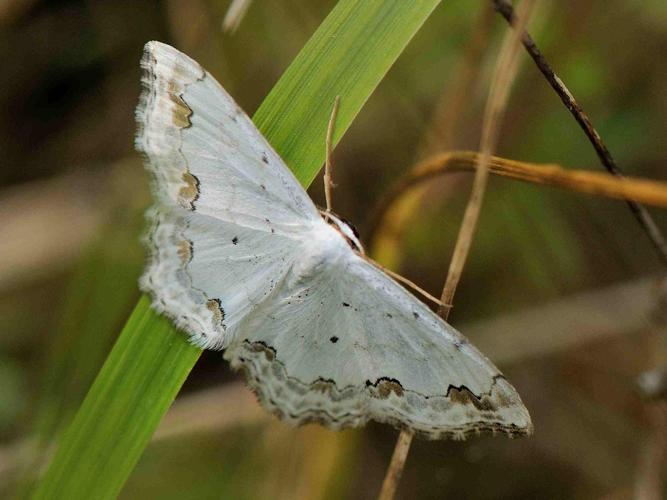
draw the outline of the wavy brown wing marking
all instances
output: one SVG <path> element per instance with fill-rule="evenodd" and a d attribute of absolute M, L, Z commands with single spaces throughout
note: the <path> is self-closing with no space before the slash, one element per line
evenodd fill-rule
<path fill-rule="evenodd" d="M 145 46 L 141 63 L 143 88 L 136 114 L 138 130 L 136 141 L 136 148 L 147 156 L 146 168 L 154 175 L 154 192 L 160 200 L 169 204 L 176 203 L 186 210 L 194 210 L 196 202 L 200 195 L 200 181 L 190 170 L 187 157 L 182 152 L 182 131 L 191 127 L 194 111 L 185 100 L 184 95 L 190 85 L 205 80 L 207 74 L 199 64 L 170 47 L 154 42 L 150 42 Z"/>
<path fill-rule="evenodd" d="M 302 381 L 289 375 L 276 349 L 265 342 L 245 340 L 239 345 L 230 347 L 225 354 L 233 368 L 244 373 L 248 384 L 264 407 L 279 418 L 293 425 L 302 425 L 308 423 L 318 423 L 334 430 L 362 425 L 371 419 L 409 430 L 424 439 L 464 439 L 472 435 L 489 434 L 505 434 L 511 437 L 523 436 L 530 433 L 530 429 L 507 421 L 497 411 L 514 404 L 511 387 L 500 373 L 496 376 L 488 393 L 476 395 L 465 386 L 443 388 L 443 394 L 438 397 L 429 397 L 405 389 L 399 380 L 388 377 L 381 377 L 374 381 L 366 380 L 355 386 L 340 387 L 333 379 L 318 378 L 310 381 Z M 463 407 L 469 415 L 469 419 L 464 425 L 430 425 L 410 417 L 413 409 L 424 411 L 428 406 L 435 415 L 452 407 Z M 375 402 L 382 402 L 386 410 L 381 414 L 372 410 Z"/>
<path fill-rule="evenodd" d="M 191 341 L 204 348 L 221 349 L 232 339 L 227 327 L 252 310 L 275 285 L 298 253 L 298 239 L 318 217 L 315 207 L 284 163 L 229 94 L 195 61 L 170 46 L 150 41 L 145 47 L 141 63 L 143 88 L 136 114 L 138 129 L 135 146 L 146 155 L 146 168 L 152 174 L 155 204 L 148 214 L 148 234 L 145 240 L 150 259 L 140 283 L 141 288 L 152 296 L 154 308 L 171 319 L 190 335 Z"/>

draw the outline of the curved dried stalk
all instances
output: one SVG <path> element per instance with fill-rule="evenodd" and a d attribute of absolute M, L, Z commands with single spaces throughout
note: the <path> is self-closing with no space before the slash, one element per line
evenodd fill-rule
<path fill-rule="evenodd" d="M 490 160 L 490 174 L 536 184 L 553 186 L 581 193 L 623 200 L 630 200 L 644 204 L 667 209 L 667 182 L 627 177 L 618 177 L 604 173 L 581 170 L 566 169 L 556 164 L 539 164 L 519 161 L 492 156 Z M 372 213 L 369 224 L 371 242 L 394 230 L 389 226 L 394 220 L 393 213 L 397 204 L 404 198 L 411 196 L 410 192 L 415 188 L 434 178 L 450 173 L 475 171 L 480 158 L 480 153 L 468 151 L 454 151 L 436 155 L 419 163 L 406 175 L 397 181 L 381 198 Z M 398 219 L 404 220 L 405 216 Z"/>
<path fill-rule="evenodd" d="M 493 9 L 481 8 L 470 30 L 471 35 L 462 49 L 462 54 L 451 79 L 443 89 L 416 148 L 415 162 L 433 154 L 455 149 L 455 145 L 461 130 L 465 128 L 463 122 L 470 109 L 474 108 L 471 102 L 473 95 L 469 90 L 480 80 L 483 67 L 480 63 L 489 45 L 492 24 L 495 19 Z M 376 246 L 373 256 L 389 268 L 400 269 L 403 256 L 400 246 L 402 234 L 391 234 L 391 240 L 381 247 Z M 406 205 L 404 212 L 409 215 L 423 203 L 425 192 L 415 189 L 410 192 L 410 200 L 406 196 L 401 202 Z M 402 228 L 406 225 L 397 220 L 395 227 Z M 443 192 L 444 197 L 449 193 Z"/>
<path fill-rule="evenodd" d="M 503 117 L 512 83 L 517 74 L 521 36 L 529 18 L 535 0 L 525 0 L 521 4 L 516 25 L 518 29 L 507 34 L 504 39 L 493 76 L 485 110 L 480 145 L 481 156 L 475 175 L 469 201 L 465 211 L 442 293 L 441 300 L 445 305 L 439 308 L 438 313 L 446 321 L 450 311 L 453 298 L 470 250 L 480 213 L 488 179 L 489 161 L 496 146 Z M 401 430 L 379 496 L 380 500 L 389 500 L 393 499 L 400 480 L 413 435 L 410 430 Z"/>
<path fill-rule="evenodd" d="M 434 110 L 416 148 L 416 159 L 421 159 L 433 154 L 454 149 L 461 129 L 465 128 L 464 121 L 472 108 L 473 95 L 470 91 L 482 77 L 482 73 L 484 66 L 479 62 L 484 58 L 491 36 L 493 24 L 495 17 L 493 9 L 482 7 L 470 30 L 470 36 L 467 40 L 456 69 L 435 104 Z"/>
<path fill-rule="evenodd" d="M 511 3 L 507 0 L 492 0 L 494 7 L 503 17 L 522 36 L 522 43 L 540 71 L 580 126 L 593 146 L 602 164 L 609 173 L 618 177 L 623 177 L 623 173 L 590 120 L 562 80 L 558 77 L 536 45 L 529 33 L 523 27 L 518 25 L 518 20 Z M 656 250 L 660 259 L 664 265 L 667 265 L 667 243 L 661 231 L 645 207 L 632 200 L 628 200 L 627 203 L 631 211 L 648 236 Z"/>
<path fill-rule="evenodd" d="M 518 67 L 521 35 L 527 23 L 535 0 L 524 0 L 521 4 L 517 22 L 517 30 L 506 34 L 498 59 L 485 109 L 480 144 L 480 157 L 473 181 L 472 189 L 454 249 L 441 297 L 446 306 L 439 309 L 439 314 L 446 320 L 449 313 L 455 292 L 468 256 L 477 226 L 488 179 L 490 158 L 496 148 L 511 86 L 518 71 Z"/>

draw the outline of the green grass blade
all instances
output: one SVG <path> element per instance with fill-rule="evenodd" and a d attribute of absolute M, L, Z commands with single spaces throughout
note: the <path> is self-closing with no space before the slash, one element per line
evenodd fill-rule
<path fill-rule="evenodd" d="M 335 96 L 341 96 L 334 137 L 336 143 L 347 129 L 368 98 L 412 37 L 440 0 L 418 0 L 414 1 L 388 0 L 355 1 L 342 0 L 320 27 L 271 91 L 252 119 L 304 185 L 308 186 L 317 174 L 324 160 L 326 131 Z"/>
<path fill-rule="evenodd" d="M 200 350 L 188 344 L 185 336 L 172 328 L 168 321 L 153 313 L 145 296 L 140 300 L 61 443 L 35 494 L 35 498 L 115 498 L 200 354 Z M 323 161 L 325 130 L 335 95 L 342 95 L 341 106 L 336 125 L 336 141 L 340 138 L 364 103 L 414 34 L 436 6 L 439 0 L 341 0 L 312 37 L 256 113 L 255 122 L 305 187 L 313 180 Z"/>
<path fill-rule="evenodd" d="M 149 299 L 144 296 L 138 303 L 75 418 L 36 493 L 36 498 L 115 498 L 167 409 L 202 351 L 188 343 L 185 336 L 175 331 L 168 320 L 153 313 L 149 306 Z"/>
<path fill-rule="evenodd" d="M 37 478 L 34 473 L 43 461 L 43 455 L 59 438 L 70 423 L 119 335 L 119 328 L 126 322 L 128 313 L 136 303 L 139 295 L 136 284 L 144 261 L 143 250 L 136 236 L 143 223 L 141 202 L 128 208 L 124 201 L 123 207 L 114 207 L 113 216 L 103 226 L 80 260 L 63 295 L 56 326 L 52 329 L 48 344 L 39 399 L 35 406 L 35 418 L 32 424 L 33 449 L 16 480 L 16 496 L 25 499 L 36 485 Z M 144 199 L 146 194 L 142 188 L 134 198 Z M 140 168 L 140 162 L 134 161 L 134 168 Z"/>

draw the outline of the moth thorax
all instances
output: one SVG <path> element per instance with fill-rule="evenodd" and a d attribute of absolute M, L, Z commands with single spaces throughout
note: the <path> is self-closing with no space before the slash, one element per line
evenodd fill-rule
<path fill-rule="evenodd" d="M 312 276 L 320 272 L 326 268 L 328 269 L 335 268 L 338 263 L 344 260 L 344 257 L 349 254 L 350 250 L 346 241 L 338 229 L 329 225 L 317 224 L 314 229 L 303 242 L 303 251 L 300 258 L 296 264 L 296 271 L 298 276 Z"/>

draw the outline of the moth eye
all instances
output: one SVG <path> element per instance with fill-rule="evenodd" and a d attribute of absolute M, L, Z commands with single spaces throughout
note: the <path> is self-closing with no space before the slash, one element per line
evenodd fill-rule
<path fill-rule="evenodd" d="M 350 238 L 349 237 L 345 237 L 346 242 L 355 250 L 358 251 L 360 251 L 360 249 L 358 245 Z"/>

